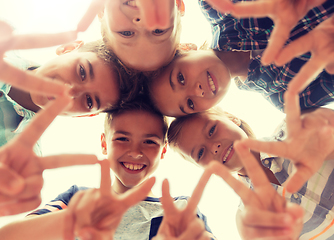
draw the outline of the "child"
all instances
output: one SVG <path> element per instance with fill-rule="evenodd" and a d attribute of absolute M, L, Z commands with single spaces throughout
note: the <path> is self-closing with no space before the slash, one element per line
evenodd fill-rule
<path fill-rule="evenodd" d="M 300 117 L 300 109 L 297 95 L 292 97 L 288 93 L 286 101 L 287 122 L 282 124 L 271 139 L 276 142 L 264 144 L 247 138 L 255 138 L 247 124 L 236 117 L 228 116 L 220 112 L 205 112 L 181 117 L 172 122 L 168 131 L 169 144 L 182 154 L 186 159 L 201 166 L 206 167 L 211 161 L 216 161 L 232 171 L 238 172 L 241 177 L 249 175 L 238 155 L 234 152 L 234 143 L 239 140 L 247 139 L 248 145 L 256 151 L 265 151 L 283 157 L 275 157 L 262 153 L 253 153 L 258 162 L 262 163 L 262 168 L 270 182 L 274 184 L 278 192 L 291 202 L 298 203 L 305 210 L 304 225 L 301 235 L 301 239 L 308 239 L 322 232 L 328 237 L 333 236 L 332 215 L 333 201 L 329 198 L 333 193 L 333 188 L 331 184 L 331 180 L 334 167 L 334 157 L 333 112 L 329 109 L 320 109 L 307 113 Z M 238 227 L 248 228 L 244 220 Z M 285 191 L 295 192 L 293 195 Z M 286 188 L 281 187 L 282 183 Z M 289 133 L 287 138 L 287 128 Z M 261 223 L 269 222 L 265 220 Z"/>
<path fill-rule="evenodd" d="M 213 35 L 212 50 L 184 53 L 175 57 L 174 61 L 161 71 L 160 75 L 149 82 L 149 92 L 156 106 L 163 113 L 169 116 L 179 116 L 202 111 L 208 109 L 218 103 L 226 93 L 231 78 L 237 78 L 236 83 L 240 89 L 250 90 L 259 92 L 279 110 L 283 110 L 283 94 L 287 88 L 290 81 L 310 58 L 311 54 L 307 53 L 293 59 L 288 63 L 281 67 L 273 65 L 265 66 L 261 65 L 262 52 L 268 44 L 268 39 L 273 27 L 273 23 L 269 18 L 253 19 L 237 19 L 228 14 L 222 14 L 214 9 L 204 1 L 200 1 L 200 5 L 212 26 Z M 300 95 L 301 108 L 305 109 L 324 105 L 332 101 L 333 83 L 334 77 L 323 70 L 318 76 Z M 333 1 L 327 1 L 322 5 L 313 9 L 303 18 L 292 32 L 289 41 L 293 40 L 307 33 L 318 24 L 328 18 L 334 10 Z"/>
<path fill-rule="evenodd" d="M 124 103 L 121 107 L 113 109 L 106 117 L 105 126 L 105 131 L 101 136 L 101 141 L 102 153 L 106 155 L 110 163 L 110 167 L 113 171 L 115 175 L 115 180 L 111 188 L 112 191 L 117 194 L 123 194 L 140 185 L 157 169 L 160 160 L 166 152 L 165 136 L 167 129 L 167 125 L 163 116 L 159 113 L 153 110 L 147 102 L 142 99 L 136 99 L 136 101 L 129 103 Z M 123 238 L 130 239 L 136 234 L 136 239 L 151 239 L 157 232 L 162 219 L 163 212 L 159 199 L 154 196 L 152 192 L 149 192 L 146 199 L 126 212 L 120 224 L 115 233 L 115 239 Z M 36 210 L 25 220 L 28 225 L 30 220 L 38 222 L 37 218 L 50 219 L 54 216 L 64 215 L 66 211 L 57 211 L 66 208 L 70 200 L 80 188 L 73 186 L 66 192 L 60 195 L 43 209 Z M 185 197 L 175 198 L 175 204 L 178 206 L 184 206 L 187 201 Z M 52 221 L 44 227 L 47 228 L 57 229 L 54 224 L 61 224 L 61 221 Z M 205 221 L 205 216 L 198 212 L 198 215 Z M 48 213 L 46 216 L 36 217 L 32 216 Z M 49 213 L 55 211 L 55 213 Z"/>
<path fill-rule="evenodd" d="M 167 0 L 150 2 L 137 0 L 132 0 L 128 1 L 106 1 L 104 10 L 98 15 L 101 22 L 101 30 L 102 36 L 106 45 L 111 48 L 120 59 L 128 68 L 143 71 L 153 71 L 158 69 L 163 66 L 167 65 L 173 58 L 177 46 L 180 40 L 180 33 L 181 27 L 180 18 L 184 12 L 184 4 L 182 0 Z"/>

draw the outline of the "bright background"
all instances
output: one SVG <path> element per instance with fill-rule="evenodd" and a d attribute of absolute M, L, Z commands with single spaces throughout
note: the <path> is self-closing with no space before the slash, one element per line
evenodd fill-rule
<path fill-rule="evenodd" d="M 8 1 L 0 0 L 0 19 L 4 19 L 14 25 L 18 33 L 47 32 L 59 32 L 74 29 L 91 0 L 59 0 L 55 1 L 39 0 L 14 0 Z M 57 117 L 42 137 L 43 155 L 49 155 L 63 153 L 93 153 L 102 158 L 100 151 L 100 135 L 103 130 L 103 122 L 104 118 L 103 113 L 100 117 L 84 118 Z M 218 177 L 213 176 L 207 186 L 199 206 L 200 210 L 208 217 L 208 223 L 217 239 L 240 239 L 235 226 L 235 214 L 239 201 L 238 196 Z M 248 122 L 259 138 L 270 135 L 281 120 L 285 116 L 273 107 L 258 94 L 239 90 L 232 84 L 229 92 L 220 104 L 223 109 L 236 115 Z M 164 160 L 162 160 L 156 173 L 157 181 L 154 188 L 155 194 L 159 196 L 162 180 L 168 177 L 171 187 L 171 194 L 175 196 L 191 194 L 201 175 L 202 170 L 180 158 L 180 156 L 169 149 Z M 74 184 L 81 186 L 99 187 L 99 166 L 79 166 L 53 170 L 48 170 L 44 172 L 45 183 L 42 192 L 43 205 Z M 186 8 L 186 13 L 182 20 L 183 30 L 182 28 L 181 42 L 192 42 L 200 46 L 206 41 L 210 42 L 210 27 L 200 11 L 196 0 L 185 0 Z M 54 47 L 45 49 L 37 49 L 21 52 L 24 57 L 41 63 L 56 56 Z M 79 38 L 86 41 L 91 41 L 100 38 L 99 23 L 96 19 L 87 32 L 80 34 Z M 25 214 L 21 214 L 16 216 L 0 218 L 0 226 L 14 220 L 23 218 Z"/>

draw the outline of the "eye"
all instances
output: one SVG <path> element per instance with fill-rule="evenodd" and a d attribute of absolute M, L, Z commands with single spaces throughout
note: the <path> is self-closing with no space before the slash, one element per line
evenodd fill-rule
<path fill-rule="evenodd" d="M 150 144 L 158 144 L 154 141 L 150 140 L 147 140 L 143 143 Z"/>
<path fill-rule="evenodd" d="M 121 137 L 117 138 L 114 140 L 119 141 L 124 142 L 129 140 L 125 137 Z"/>
<path fill-rule="evenodd" d="M 210 128 L 209 133 L 210 138 L 211 137 L 215 130 L 216 126 L 215 124 L 214 126 Z"/>
<path fill-rule="evenodd" d="M 122 32 L 117 32 L 124 37 L 130 37 L 134 35 L 134 32 L 132 31 L 120 31 Z"/>
<path fill-rule="evenodd" d="M 86 95 L 86 99 L 87 107 L 88 109 L 92 109 L 93 107 L 93 101 L 90 95 Z"/>
<path fill-rule="evenodd" d="M 178 73 L 177 78 L 178 82 L 182 85 L 184 85 L 185 84 L 185 80 L 183 74 L 182 73 Z"/>
<path fill-rule="evenodd" d="M 79 71 L 79 75 L 81 80 L 84 81 L 86 78 L 86 73 L 85 68 L 81 65 L 80 64 Z"/>
<path fill-rule="evenodd" d="M 194 105 L 192 100 L 190 99 L 188 99 L 187 102 L 188 107 L 193 110 L 194 110 Z"/>
<path fill-rule="evenodd" d="M 201 148 L 198 153 L 197 160 L 199 161 L 203 155 L 204 151 L 204 148 Z"/>
<path fill-rule="evenodd" d="M 153 34 L 159 36 L 159 35 L 163 35 L 167 30 L 155 29 L 156 30 L 152 31 Z"/>

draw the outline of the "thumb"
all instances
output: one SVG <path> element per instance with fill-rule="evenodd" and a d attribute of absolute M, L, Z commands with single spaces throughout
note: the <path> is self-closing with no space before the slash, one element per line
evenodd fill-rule
<path fill-rule="evenodd" d="M 6 167 L 7 166 L 0 165 L 0 194 L 4 194 L 6 195 L 13 196 L 19 193 L 24 189 L 25 183 L 23 178 L 15 172 Z"/>

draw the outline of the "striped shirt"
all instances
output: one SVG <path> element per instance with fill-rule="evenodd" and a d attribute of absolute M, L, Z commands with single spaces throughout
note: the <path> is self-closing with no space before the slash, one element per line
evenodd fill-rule
<path fill-rule="evenodd" d="M 30 121 L 35 114 L 34 112 L 24 108 L 8 96 L 11 86 L 0 81 L 0 146 L 4 145 L 15 136 L 21 132 L 26 126 Z M 32 67 L 31 62 L 24 60 L 13 53 L 8 55 L 11 57 L 4 58 L 7 62 L 22 70 L 26 70 L 30 67 Z M 41 155 L 40 145 L 39 141 L 34 147 L 34 151 L 37 155 Z"/>
<path fill-rule="evenodd" d="M 333 209 L 334 203 L 334 160 L 328 160 L 330 161 L 325 161 L 321 168 L 310 178 L 298 192 L 291 194 L 285 191 L 285 189 L 281 186 L 273 185 L 277 189 L 278 193 L 285 197 L 287 201 L 299 204 L 304 210 L 304 224 L 300 239 L 303 240 L 311 240 L 315 239 L 319 240 L 330 239 L 334 239 L 334 213 Z M 261 153 L 261 158 L 263 165 L 271 170 L 275 175 L 280 184 L 284 183 L 292 172 L 293 170 L 293 165 L 290 161 L 281 157 L 274 157 L 264 153 Z M 270 141 L 282 141 L 287 137 L 286 125 L 285 120 L 277 129 L 272 137 L 264 139 Z"/>
<path fill-rule="evenodd" d="M 301 68 L 311 57 L 311 53 L 306 53 L 294 59 L 280 68 L 272 64 L 264 67 L 261 63 L 262 50 L 266 48 L 271 33 L 274 27 L 273 21 L 269 18 L 250 18 L 238 19 L 229 14 L 220 13 L 214 9 L 204 0 L 198 0 L 203 13 L 211 25 L 212 33 L 212 39 L 211 48 L 223 51 L 241 50 L 248 51 L 253 51 L 247 79 L 244 82 L 238 81 L 237 85 L 239 89 L 253 91 L 261 93 L 270 103 L 283 112 L 284 103 L 283 96 L 288 84 Z M 334 77 L 323 70 L 317 77 L 304 91 L 300 93 L 300 105 L 302 110 L 304 109 L 316 107 L 324 105 L 333 101 L 334 83 Z M 287 42 L 287 44 L 309 32 L 323 21 L 329 18 L 334 11 L 334 0 L 328 0 L 323 4 L 309 11 L 307 15 L 299 21 L 295 28 L 291 32 L 290 37 Z M 234 2 L 241 2 L 247 0 L 231 0 Z"/>

